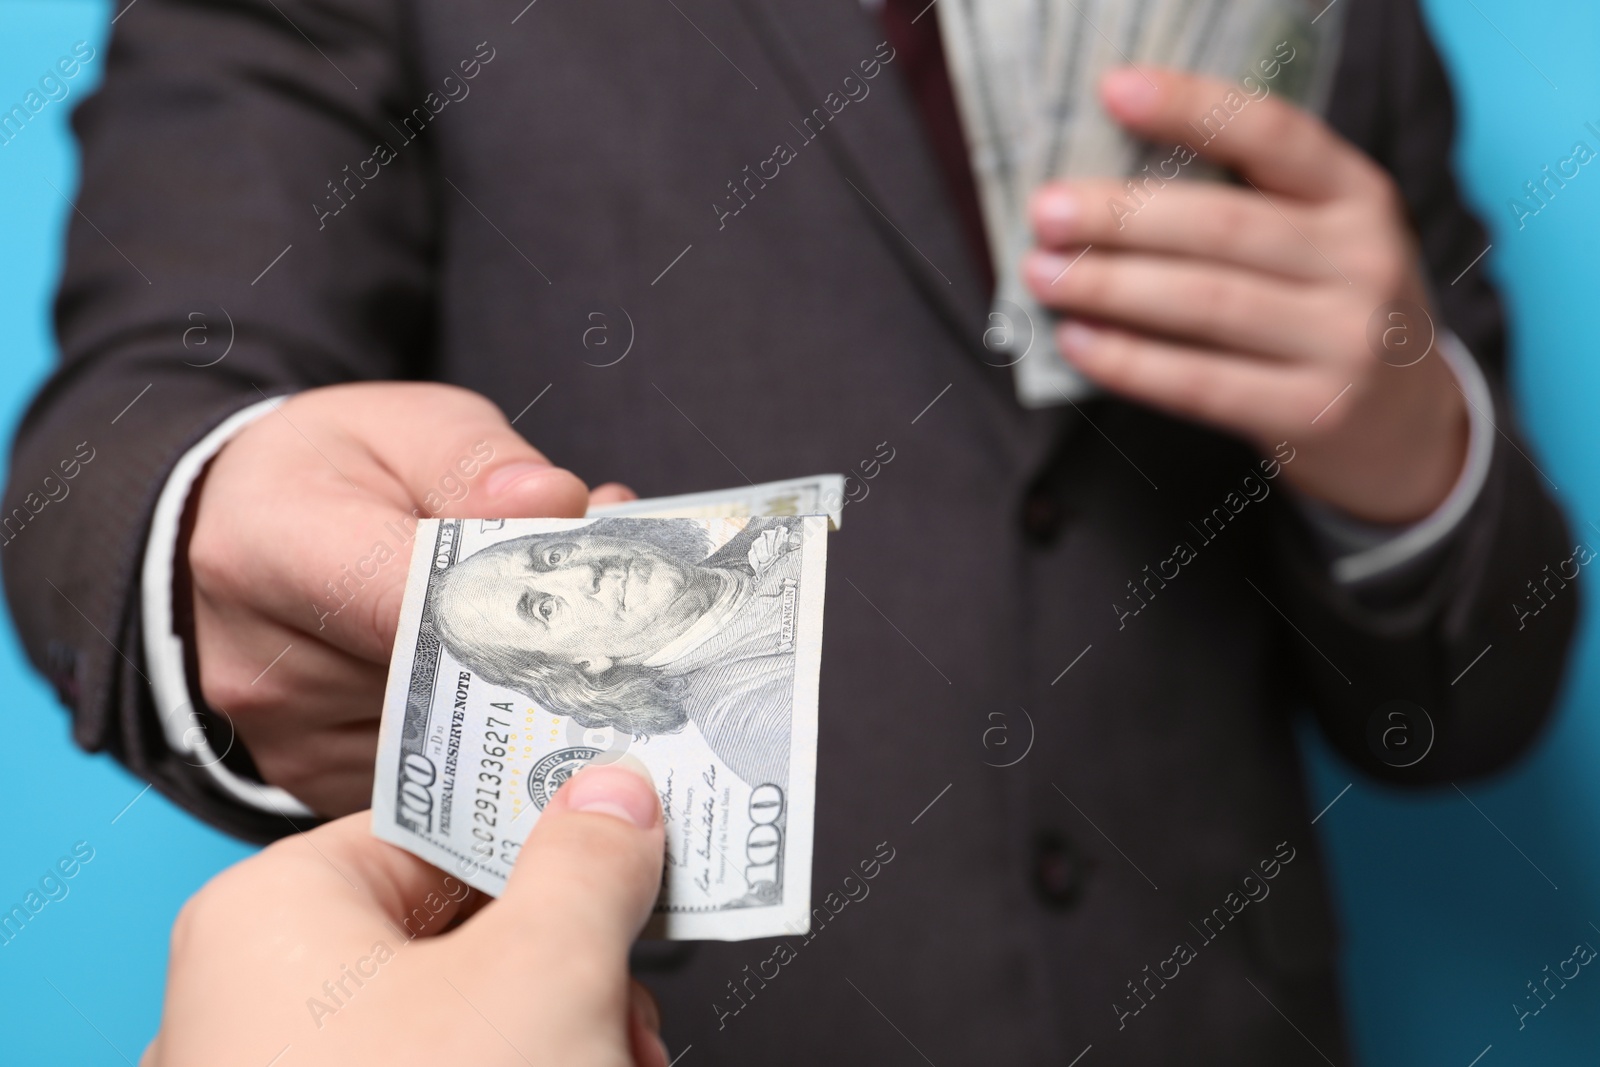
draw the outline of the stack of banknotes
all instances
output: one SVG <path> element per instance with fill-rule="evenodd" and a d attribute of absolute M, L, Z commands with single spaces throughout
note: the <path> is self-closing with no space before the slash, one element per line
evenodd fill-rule
<path fill-rule="evenodd" d="M 1026 212 L 1029 196 L 1044 182 L 1077 178 L 1126 178 L 1170 158 L 1175 145 L 1146 145 L 1129 136 L 1103 112 L 1096 89 L 1102 76 L 1118 66 L 1178 68 L 1246 85 L 1249 100 L 1270 92 L 1314 109 L 1324 102 L 1336 62 L 1342 6 L 1329 0 L 946 0 L 936 5 L 944 47 L 978 185 L 992 259 L 999 277 L 984 345 L 996 366 L 1012 366 L 1019 400 L 1028 407 L 1058 405 L 1087 393 L 1087 383 L 1056 354 L 1051 319 L 1020 280 L 1018 267 L 1032 240 Z M 1167 178 L 1216 173 L 1194 164 L 1166 168 Z M 1207 134 L 1199 128 L 1188 144 L 1199 151 Z"/>
<path fill-rule="evenodd" d="M 632 754 L 649 767 L 661 798 L 666 828 L 666 869 L 649 937 L 735 940 L 808 930 L 818 704 L 827 532 L 838 525 L 844 498 L 842 476 L 825 476 L 597 508 L 585 519 L 436 519 L 419 526 L 385 697 L 372 804 L 374 833 L 486 892 L 498 895 L 540 811 L 563 782 L 584 765 Z"/>

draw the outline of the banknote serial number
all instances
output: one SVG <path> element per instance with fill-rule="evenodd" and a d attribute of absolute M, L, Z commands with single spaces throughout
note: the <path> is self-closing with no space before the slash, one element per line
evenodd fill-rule
<path fill-rule="evenodd" d="M 474 841 L 471 846 L 472 852 L 489 857 L 494 856 L 502 781 L 501 775 L 505 768 L 503 760 L 510 742 L 509 723 L 490 716 L 486 721 L 485 739 L 482 744 L 483 755 L 479 760 L 478 783 L 475 788 L 472 834 Z M 503 732 L 496 732 L 494 726 L 500 726 Z"/>
<path fill-rule="evenodd" d="M 510 741 L 509 723 L 489 717 L 473 797 L 471 850 L 476 854 L 512 865 L 522 842 L 507 838 L 496 839 L 504 784 L 503 774 Z M 424 753 L 412 752 L 401 758 L 396 816 L 405 827 L 420 836 L 434 833 L 436 802 L 433 788 L 439 779 L 436 765 Z"/>

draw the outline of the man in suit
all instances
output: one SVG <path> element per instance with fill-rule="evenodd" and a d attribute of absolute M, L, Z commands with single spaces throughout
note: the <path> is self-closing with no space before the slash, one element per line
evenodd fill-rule
<path fill-rule="evenodd" d="M 818 896 L 886 843 L 895 854 L 859 905 L 786 947 L 780 979 L 758 974 L 773 945 L 703 944 L 642 952 L 640 971 L 663 1000 L 667 1043 L 706 1062 L 910 1061 L 1068 1063 L 1087 1046 L 1119 1063 L 1301 1062 L 1343 1055 L 1332 924 L 1293 736 L 1293 713 L 1306 706 L 1343 756 L 1385 781 L 1430 784 L 1499 769 L 1534 738 L 1556 692 L 1576 596 L 1518 628 L 1512 603 L 1570 546 L 1504 406 L 1502 314 L 1477 258 L 1487 244 L 1450 178 L 1451 95 L 1414 3 L 1345 0 L 1343 42 L 1325 122 L 1273 98 L 1252 102 L 1204 152 L 1254 186 L 1173 182 L 1118 228 L 1095 182 L 1040 190 L 1027 275 L 1039 300 L 1071 316 L 1061 348 L 1102 392 L 1065 406 L 1025 411 L 982 343 L 991 267 L 933 21 L 898 0 L 871 14 L 851 0 L 726 0 L 509 4 L 501 0 L 143 0 L 116 23 L 103 90 L 76 112 L 85 169 L 57 313 L 64 360 L 20 430 L 8 507 L 84 440 L 100 451 L 71 499 L 35 517 L 5 548 L 7 589 L 29 652 L 72 710 L 80 744 L 110 751 L 180 804 L 233 833 L 264 840 L 366 804 L 383 678 L 404 582 L 373 548 L 469 456 L 492 455 L 443 515 L 579 515 L 593 499 L 687 491 L 855 467 L 883 441 L 896 452 L 834 542 L 821 702 L 814 878 Z M 1170 141 L 1228 88 L 1168 72 L 1104 83 L 1103 106 L 1141 137 Z M 1366 332 L 1395 306 L 1407 330 L 1437 333 L 1421 362 L 1388 361 Z M 1395 756 L 1386 727 L 1396 702 L 1424 757 Z M 1245 507 L 1238 489 L 1255 471 L 1283 490 Z M 227 355 L 183 347 L 197 322 Z M 1011 724 L 1003 759 L 988 746 L 996 720 Z M 336 616 L 323 606 L 335 582 L 352 593 Z M 794 122 L 832 99 L 824 130 Z"/>

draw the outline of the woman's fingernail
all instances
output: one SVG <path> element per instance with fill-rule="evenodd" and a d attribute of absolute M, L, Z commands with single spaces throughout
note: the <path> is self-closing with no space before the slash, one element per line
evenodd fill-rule
<path fill-rule="evenodd" d="M 1108 102 L 1126 114 L 1134 116 L 1143 116 L 1151 111 L 1159 95 L 1159 90 L 1144 74 L 1134 67 L 1125 67 L 1112 72 L 1106 76 L 1102 83 L 1102 93 Z"/>
<path fill-rule="evenodd" d="M 573 775 L 562 787 L 569 809 L 574 811 L 610 815 L 641 829 L 653 828 L 659 818 L 660 806 L 651 775 L 643 763 L 632 755 L 624 754 L 612 762 L 604 764 L 589 764 Z"/>
<path fill-rule="evenodd" d="M 1063 351 L 1070 356 L 1080 356 L 1091 349 L 1097 338 L 1096 331 L 1074 320 L 1062 326 L 1059 335 Z"/>
<path fill-rule="evenodd" d="M 551 464 L 526 461 L 510 463 L 498 469 L 489 478 L 486 483 L 488 493 L 497 495 L 506 492 L 519 482 L 531 476 L 551 471 Z"/>

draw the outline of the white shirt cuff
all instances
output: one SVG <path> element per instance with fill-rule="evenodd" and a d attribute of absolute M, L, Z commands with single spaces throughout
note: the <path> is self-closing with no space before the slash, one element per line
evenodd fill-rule
<path fill-rule="evenodd" d="M 169 747 L 190 765 L 203 769 L 219 788 L 241 802 L 268 813 L 305 818 L 315 813 L 280 787 L 261 784 L 235 774 L 221 762 L 227 750 L 217 753 L 197 712 L 187 683 L 182 637 L 174 632 L 172 599 L 175 555 L 180 523 L 192 486 L 207 463 L 237 434 L 255 420 L 275 410 L 281 398 L 261 401 L 231 415 L 182 456 L 164 485 L 153 515 L 142 566 L 141 603 L 145 643 L 144 656 L 156 706 Z M 234 735 L 225 739 L 228 747 L 235 743 Z"/>
<path fill-rule="evenodd" d="M 1299 503 L 1320 537 L 1340 554 L 1331 565 L 1332 577 L 1341 584 L 1353 584 L 1388 573 L 1418 558 L 1444 541 L 1458 526 L 1477 499 L 1487 479 L 1494 450 L 1493 396 L 1487 381 L 1475 359 L 1454 334 L 1445 330 L 1439 336 L 1436 350 L 1450 368 L 1468 405 L 1470 428 L 1466 460 L 1458 480 L 1443 502 L 1428 517 L 1403 527 L 1366 523 L 1304 498 Z"/>

